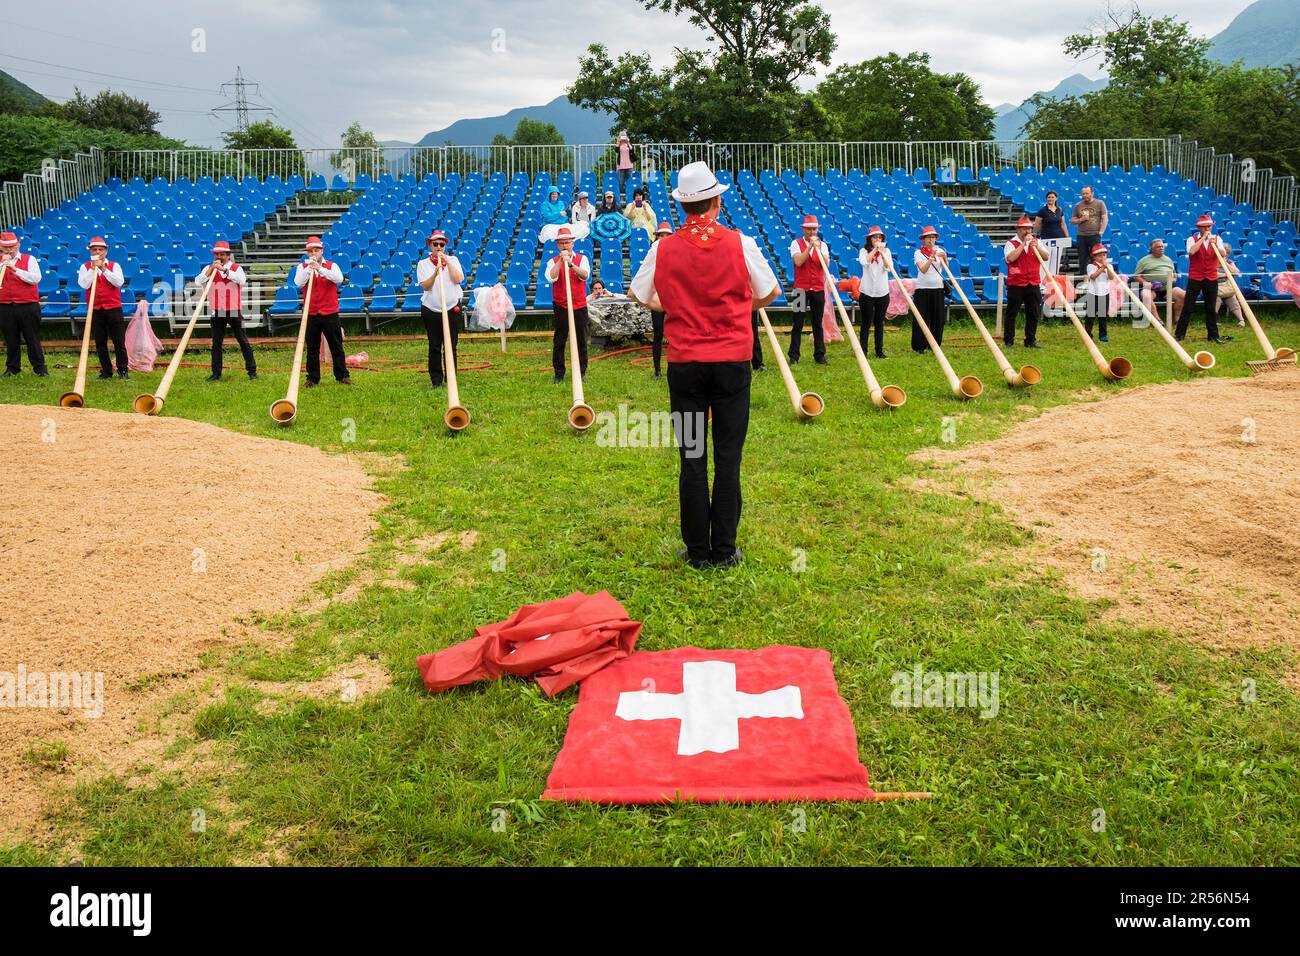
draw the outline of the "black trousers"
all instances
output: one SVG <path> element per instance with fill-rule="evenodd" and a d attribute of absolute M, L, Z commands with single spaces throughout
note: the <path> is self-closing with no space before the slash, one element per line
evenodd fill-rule
<path fill-rule="evenodd" d="M 874 335 L 874 348 L 876 357 L 883 357 L 883 340 L 884 326 L 889 300 L 889 295 L 875 297 L 860 293 L 858 302 L 859 306 L 859 336 L 862 349 L 865 353 L 868 348 L 868 338 L 869 326 Z"/>
<path fill-rule="evenodd" d="M 1109 295 L 1098 295 L 1088 292 L 1086 313 L 1084 317 L 1085 330 L 1091 338 L 1095 320 L 1099 334 L 1104 337 L 1108 335 Z"/>
<path fill-rule="evenodd" d="M 760 330 L 758 312 L 754 310 L 751 314 L 751 324 L 753 335 L 753 347 L 751 361 L 752 369 L 757 370 L 764 367 L 762 343 L 765 332 Z"/>
<path fill-rule="evenodd" d="M 814 345 L 814 358 L 818 360 L 823 359 L 826 353 L 822 320 L 825 304 L 825 290 L 804 290 L 809 309 L 811 329 Z M 801 343 L 805 313 L 795 312 L 792 318 L 791 340 L 789 350 L 789 358 L 793 361 L 800 359 Z"/>
<path fill-rule="evenodd" d="M 568 344 L 568 330 L 567 307 L 553 304 L 553 333 L 552 366 L 556 376 L 563 377 L 566 369 L 566 352 Z M 588 366 L 587 340 L 588 336 L 588 307 L 574 308 L 574 321 L 580 365 L 580 373 L 585 376 Z"/>
<path fill-rule="evenodd" d="M 1004 344 L 1013 345 L 1015 341 L 1016 320 L 1022 305 L 1025 312 L 1024 344 L 1030 345 L 1036 342 L 1036 334 L 1042 311 L 1042 300 L 1040 288 L 1035 284 L 1029 285 L 1007 285 L 1006 312 L 1004 318 Z"/>
<path fill-rule="evenodd" d="M 439 386 L 444 382 L 446 375 L 446 368 L 441 314 L 441 310 L 435 312 L 425 306 L 421 306 L 421 315 L 425 328 L 428 341 L 428 368 L 431 381 L 434 386 Z M 457 360 L 459 328 L 461 316 L 460 306 L 448 309 L 448 327 L 450 332 L 453 361 Z"/>
<path fill-rule="evenodd" d="M 942 345 L 944 327 L 946 320 L 945 293 L 943 288 L 917 288 L 913 296 L 914 301 L 925 323 L 929 328 L 937 344 Z M 911 348 L 918 353 L 929 350 L 929 345 L 919 325 L 914 321 L 912 325 Z"/>
<path fill-rule="evenodd" d="M 651 315 L 652 323 L 652 354 L 654 370 L 657 376 L 661 370 L 661 359 L 664 336 L 664 325 L 665 313 L 652 311 Z"/>
<path fill-rule="evenodd" d="M 349 374 L 346 364 L 339 313 L 330 314 L 309 314 L 307 322 L 306 337 L 306 361 L 307 369 L 306 380 L 311 383 L 320 383 L 320 338 L 323 333 L 330 351 L 335 379 L 341 382 L 349 379 Z"/>
<path fill-rule="evenodd" d="M 1219 338 L 1216 314 L 1217 280 L 1212 279 L 1208 280 L 1188 279 L 1182 310 L 1175 329 L 1175 338 L 1180 340 L 1184 338 L 1197 297 L 1203 295 L 1204 301 L 1204 312 L 1207 334 L 1210 339 Z"/>
<path fill-rule="evenodd" d="M 128 357 L 125 338 L 126 323 L 121 306 L 108 309 L 95 309 L 91 319 L 91 329 L 102 373 L 112 373 L 113 367 L 108 348 L 108 341 L 111 336 L 116 358 L 116 367 L 119 372 L 126 372 L 128 368 Z"/>
<path fill-rule="evenodd" d="M 668 369 L 668 387 L 680 457 L 679 496 L 681 533 L 690 561 L 725 561 L 735 555 L 737 530 L 742 508 L 740 477 L 741 460 L 749 421 L 751 369 L 747 362 L 672 362 Z M 708 413 L 712 409 L 714 476 L 711 498 L 708 471 Z"/>
<path fill-rule="evenodd" d="M 25 341 L 30 364 L 34 372 L 42 373 L 47 371 L 39 334 L 41 315 L 39 302 L 0 304 L 0 320 L 6 347 L 6 370 L 15 373 L 21 371 L 21 356 L 22 346 Z"/>
<path fill-rule="evenodd" d="M 225 335 L 228 328 L 236 340 L 241 351 L 247 373 L 251 374 L 256 372 L 256 362 L 249 338 L 242 325 L 242 315 L 238 312 L 231 312 L 223 310 L 215 310 L 211 318 L 211 371 L 213 375 L 220 376 L 223 370 L 223 351 Z"/>

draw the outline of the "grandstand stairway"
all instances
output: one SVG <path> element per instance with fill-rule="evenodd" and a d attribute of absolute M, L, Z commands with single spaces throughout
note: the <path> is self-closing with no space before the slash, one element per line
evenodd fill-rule
<path fill-rule="evenodd" d="M 1014 235 L 1014 224 L 1025 211 L 1021 206 L 1016 205 L 994 188 L 983 184 L 972 186 L 935 183 L 929 186 L 943 204 L 975 226 L 978 231 L 1000 246 Z"/>
<path fill-rule="evenodd" d="M 257 286 L 257 301 L 266 304 L 274 300 L 276 289 L 285 284 L 294 265 L 302 259 L 306 240 L 311 236 L 325 236 L 350 206 L 350 201 L 329 203 L 303 202 L 299 195 L 277 210 L 241 241 L 237 258 L 249 273 L 249 286 Z M 327 247 L 325 251 L 328 259 L 330 251 Z"/>

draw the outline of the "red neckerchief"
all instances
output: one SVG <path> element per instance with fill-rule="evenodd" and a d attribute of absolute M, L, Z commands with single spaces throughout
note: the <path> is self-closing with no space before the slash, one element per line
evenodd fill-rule
<path fill-rule="evenodd" d="M 728 230 L 711 217 L 690 215 L 686 220 L 681 229 L 675 234 L 684 236 L 687 240 L 699 248 L 712 248 L 717 246 L 717 242 Z"/>
<path fill-rule="evenodd" d="M 935 247 L 922 246 L 920 249 L 921 253 L 932 260 L 936 256 Z"/>

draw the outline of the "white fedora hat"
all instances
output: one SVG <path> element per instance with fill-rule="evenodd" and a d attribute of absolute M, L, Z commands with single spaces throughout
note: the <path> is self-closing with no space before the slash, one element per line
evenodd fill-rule
<path fill-rule="evenodd" d="M 672 193 L 672 197 L 679 202 L 694 202 L 709 199 L 722 194 L 729 189 L 728 185 L 720 183 L 705 161 L 696 161 L 682 167 L 678 175 L 678 184 Z"/>

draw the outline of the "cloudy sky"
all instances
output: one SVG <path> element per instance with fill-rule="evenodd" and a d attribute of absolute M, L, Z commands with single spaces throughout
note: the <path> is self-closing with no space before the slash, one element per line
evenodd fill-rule
<path fill-rule="evenodd" d="M 251 114 L 290 127 L 303 147 L 332 147 L 350 121 L 359 120 L 382 139 L 415 140 L 458 119 L 499 114 L 513 108 L 542 104 L 561 94 L 575 74 L 578 54 L 591 42 L 604 42 L 612 52 L 647 51 L 659 62 L 668 62 L 675 46 L 700 46 L 703 38 L 683 19 L 645 11 L 638 0 L 572 0 L 562 3 L 390 0 L 362 3 L 333 0 L 230 0 L 220 3 L 119 0 L 109 6 L 42 0 L 38 16 L 7 17 L 0 41 L 0 67 L 51 98 L 67 98 L 78 85 L 87 93 L 113 87 L 147 99 L 163 114 L 162 131 L 201 145 L 220 146 L 220 132 L 233 126 L 233 114 L 208 112 L 226 102 L 219 90 L 238 67 L 261 87 L 254 102 L 275 112 Z M 1015 102 L 1076 72 L 1097 76 L 1095 65 L 1068 60 L 1061 51 L 1061 38 L 1101 22 L 1106 2 L 965 3 L 960 0 L 821 0 L 839 40 L 833 63 L 855 62 L 887 52 L 927 51 L 938 70 L 967 72 L 981 84 L 989 103 Z M 1143 0 L 1146 14 L 1178 14 L 1203 36 L 1220 32 L 1251 0 Z"/>

